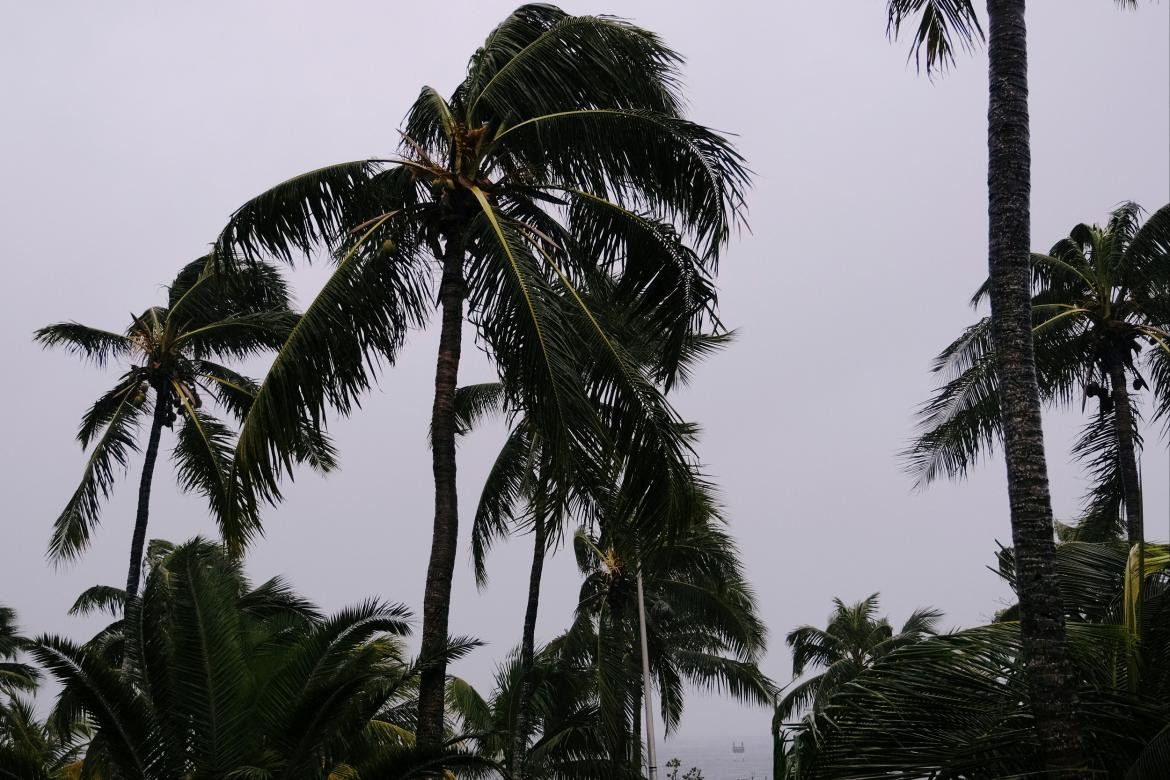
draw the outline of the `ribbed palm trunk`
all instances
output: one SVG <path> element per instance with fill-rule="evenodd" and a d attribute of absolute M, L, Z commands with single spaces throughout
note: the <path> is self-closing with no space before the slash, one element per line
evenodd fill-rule
<path fill-rule="evenodd" d="M 161 433 L 169 407 L 169 396 L 164 392 L 156 392 L 155 406 L 150 433 L 144 459 L 139 489 L 137 512 L 131 543 L 130 561 L 125 592 L 128 601 L 137 595 L 140 583 L 143 557 L 149 513 L 149 505 L 153 473 L 156 463 Z"/>
<path fill-rule="evenodd" d="M 1076 722 L 1077 696 L 1067 657 L 1065 626 L 1061 598 L 1054 574 L 1053 525 L 1034 360 L 1030 298 L 1030 162 L 1025 0 L 988 0 L 989 32 L 989 173 L 989 263 L 994 338 L 1001 398 L 1010 509 L 1020 605 L 1022 653 L 1030 692 L 1030 703 L 1046 768 L 1054 776 L 1080 776 L 1085 770 L 1083 748 Z"/>
<path fill-rule="evenodd" d="M 547 550 L 547 519 L 539 507 L 534 514 L 534 548 L 530 574 L 528 597 L 523 628 L 520 659 L 521 677 L 517 700 L 516 720 L 512 737 L 510 764 L 513 779 L 521 780 L 526 776 L 525 765 L 529 727 L 531 719 L 529 710 L 531 698 L 532 672 L 534 661 L 534 640 L 544 562 Z M 537 504 L 541 503 L 543 496 L 537 496 Z"/>
<path fill-rule="evenodd" d="M 462 273 L 463 249 L 459 239 L 449 237 L 444 252 L 440 296 L 442 320 L 436 370 L 434 402 L 432 416 L 432 454 L 435 485 L 435 510 L 431 551 L 424 596 L 421 653 L 424 665 L 420 678 L 418 711 L 417 742 L 420 746 L 435 747 L 443 742 L 447 642 L 451 587 L 458 536 L 455 436 L 456 427 L 454 401 L 460 356 L 465 287 Z"/>

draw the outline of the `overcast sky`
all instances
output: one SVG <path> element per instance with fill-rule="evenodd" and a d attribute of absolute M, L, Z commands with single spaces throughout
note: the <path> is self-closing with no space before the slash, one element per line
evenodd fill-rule
<path fill-rule="evenodd" d="M 996 540 L 1010 540 L 1002 461 L 986 462 L 965 482 L 914 493 L 895 456 L 912 431 L 914 407 L 930 393 L 929 359 L 976 316 L 965 302 L 986 274 L 986 55 L 960 56 L 956 71 L 934 83 L 916 75 L 903 44 L 887 44 L 883 0 L 701 3 L 573 0 L 568 11 L 622 15 L 656 32 L 688 58 L 685 73 L 693 118 L 734 134 L 757 177 L 749 199 L 752 230 L 733 241 L 720 270 L 722 318 L 740 334 L 736 345 L 703 366 L 677 404 L 705 428 L 700 453 L 719 485 L 772 638 L 765 671 L 785 682 L 791 668 L 782 637 L 797 624 L 823 622 L 835 595 L 852 602 L 880 590 L 884 609 L 896 623 L 921 604 L 944 609 L 948 628 L 986 621 L 1008 593 L 992 572 Z M 514 6 L 505 1 L 427 3 L 355 2 L 22 2 L 0 1 L 0 232 L 5 271 L 0 290 L 4 426 L 0 601 L 16 607 L 25 630 L 87 636 L 97 624 L 64 615 L 78 591 L 91 584 L 124 582 L 139 463 L 108 504 L 93 547 L 80 562 L 54 570 L 43 558 L 51 523 L 79 480 L 85 457 L 73 438 L 81 413 L 114 377 L 31 343 L 33 328 L 67 318 L 118 331 L 159 296 L 179 266 L 205 251 L 234 207 L 281 179 L 325 164 L 391 153 L 400 121 L 422 84 L 450 93 L 477 44 Z M 1030 3 L 1034 247 L 1045 250 L 1077 223 L 1099 221 L 1122 199 L 1154 209 L 1170 200 L 1168 43 L 1170 4 L 1144 4 L 1138 13 L 1117 11 L 1109 0 L 1051 0 Z M 248 556 L 255 580 L 284 572 L 302 592 L 331 610 L 374 594 L 419 609 L 431 530 L 431 467 L 425 442 L 438 332 L 419 332 L 354 416 L 332 426 L 342 457 L 342 471 L 323 479 L 305 472 L 266 519 L 267 535 Z M 464 535 L 454 585 L 451 628 L 490 643 L 452 670 L 481 686 L 520 634 L 531 540 L 519 538 L 492 554 L 490 588 L 475 592 Z M 149 535 L 177 541 L 214 530 L 199 499 L 179 495 L 169 462 L 160 458 Z M 766 735 L 769 713 L 698 695 L 690 700 L 680 735 Z M 1067 453 L 1081 413 L 1045 415 L 1055 509 L 1066 520 L 1075 512 L 1084 481 Z M 538 639 L 549 639 L 568 623 L 579 580 L 570 554 L 560 554 L 548 566 Z M 1143 462 L 1148 535 L 1165 540 L 1168 524 L 1166 440 L 1150 430 Z M 497 424 L 461 444 L 459 480 L 464 527 L 503 432 Z M 292 275 L 301 305 L 310 302 L 324 271 L 315 267 Z M 461 383 L 491 378 L 483 355 L 466 349 Z"/>

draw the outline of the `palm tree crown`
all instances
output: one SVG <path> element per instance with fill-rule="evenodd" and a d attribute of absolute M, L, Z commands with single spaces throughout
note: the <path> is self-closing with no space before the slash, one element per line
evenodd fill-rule
<path fill-rule="evenodd" d="M 896 634 L 886 618 L 877 618 L 879 594 L 874 594 L 859 602 L 848 606 L 839 599 L 834 599 L 834 608 L 824 629 L 808 625 L 802 626 L 787 634 L 786 641 L 793 652 L 793 678 L 799 677 L 812 667 L 821 667 L 824 671 L 801 682 L 789 691 L 777 706 L 776 717 L 783 721 L 789 720 L 803 710 L 815 709 L 826 701 L 832 693 L 879 659 L 900 647 L 920 640 L 934 633 L 942 612 L 930 608 L 915 610 Z"/>
<path fill-rule="evenodd" d="M 257 501 L 234 484 L 232 458 L 234 443 L 231 428 L 208 411 L 204 399 L 213 400 L 235 418 L 245 417 L 257 389 L 256 383 L 223 363 L 280 347 L 296 321 L 284 282 L 275 268 L 261 263 L 249 264 L 233 275 L 217 273 L 206 257 L 185 265 L 168 288 L 166 306 L 151 306 L 133 319 L 123 334 L 71 322 L 39 328 L 34 338 L 45 347 L 62 347 L 101 366 L 117 360 L 126 369 L 85 414 L 77 436 L 83 447 L 92 447 L 80 484 L 55 522 L 49 549 L 52 558 L 72 558 L 84 551 L 100 518 L 102 502 L 111 492 L 119 469 L 126 469 L 131 454 L 140 449 L 136 435 L 143 418 L 153 406 L 153 416 L 139 499 L 139 521 L 135 530 L 137 549 L 132 552 L 131 579 L 137 584 L 136 570 L 142 549 L 139 531 L 144 534 L 151 473 L 160 431 L 181 419 L 174 452 L 181 488 L 203 494 L 220 526 L 225 541 L 236 550 L 257 530 Z M 327 442 L 319 436 L 303 436 L 307 429 L 297 427 L 292 437 L 298 454 L 325 468 L 333 459 Z"/>

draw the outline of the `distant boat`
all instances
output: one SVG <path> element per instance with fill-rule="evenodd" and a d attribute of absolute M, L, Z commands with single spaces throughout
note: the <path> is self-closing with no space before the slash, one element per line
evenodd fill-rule
<path fill-rule="evenodd" d="M 744 743 L 741 742 L 737 744 L 733 740 L 732 747 L 732 753 L 737 754 L 743 754 L 745 751 Z"/>

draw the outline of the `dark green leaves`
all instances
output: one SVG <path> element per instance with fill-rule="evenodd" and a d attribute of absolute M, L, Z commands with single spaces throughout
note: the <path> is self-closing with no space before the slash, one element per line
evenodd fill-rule
<path fill-rule="evenodd" d="M 378 169 L 377 161 L 363 160 L 325 167 L 305 173 L 283 182 L 246 203 L 236 211 L 218 239 L 217 254 L 224 259 L 237 250 L 250 257 L 273 256 L 291 262 L 294 252 L 308 255 L 320 244 L 337 240 L 342 231 L 353 226 L 346 219 L 360 197 L 366 193 L 365 186 Z"/>
<path fill-rule="evenodd" d="M 91 360 L 99 367 L 104 366 L 107 361 L 127 355 L 133 346 L 126 336 L 90 327 L 74 322 L 51 325 L 37 330 L 33 339 L 45 347 L 61 347 L 70 352 Z"/>
<path fill-rule="evenodd" d="M 723 136 L 705 127 L 674 116 L 641 109 L 579 108 L 533 117 L 511 127 L 496 140 L 494 145 L 534 173 L 537 182 L 551 186 L 582 190 L 632 210 L 644 209 L 659 218 L 677 224 L 705 259 L 713 262 L 735 223 L 741 219 L 748 174 L 741 157 Z"/>
<path fill-rule="evenodd" d="M 137 394 L 135 386 L 124 385 L 113 395 L 99 400 L 100 412 L 91 411 L 81 433 L 87 438 L 96 435 L 97 439 L 86 463 L 80 483 L 55 522 L 48 555 L 54 559 L 69 559 L 78 556 L 88 545 L 91 533 L 99 521 L 102 501 L 109 496 L 118 476 L 127 468 L 130 454 L 138 450 L 136 435 L 146 401 Z M 100 435 L 95 434 L 99 425 L 105 428 Z"/>
<path fill-rule="evenodd" d="M 492 128 L 502 129 L 530 117 L 576 108 L 640 108 L 675 115 L 680 107 L 678 67 L 682 58 L 665 46 L 655 34 L 611 17 L 570 16 L 550 6 L 528 6 L 518 9 L 491 34 L 484 46 L 472 59 L 466 86 L 468 124 L 488 123 Z"/>
<path fill-rule="evenodd" d="M 246 484 L 268 496 L 279 496 L 278 481 L 305 454 L 306 439 L 322 427 L 327 406 L 348 414 L 369 384 L 379 362 L 393 362 L 409 328 L 421 325 L 429 309 L 427 295 L 430 278 L 415 244 L 397 244 L 393 252 L 384 255 L 374 243 L 379 228 L 393 220 L 388 214 L 358 235 L 328 280 L 282 344 L 242 424 L 236 463 Z"/>

